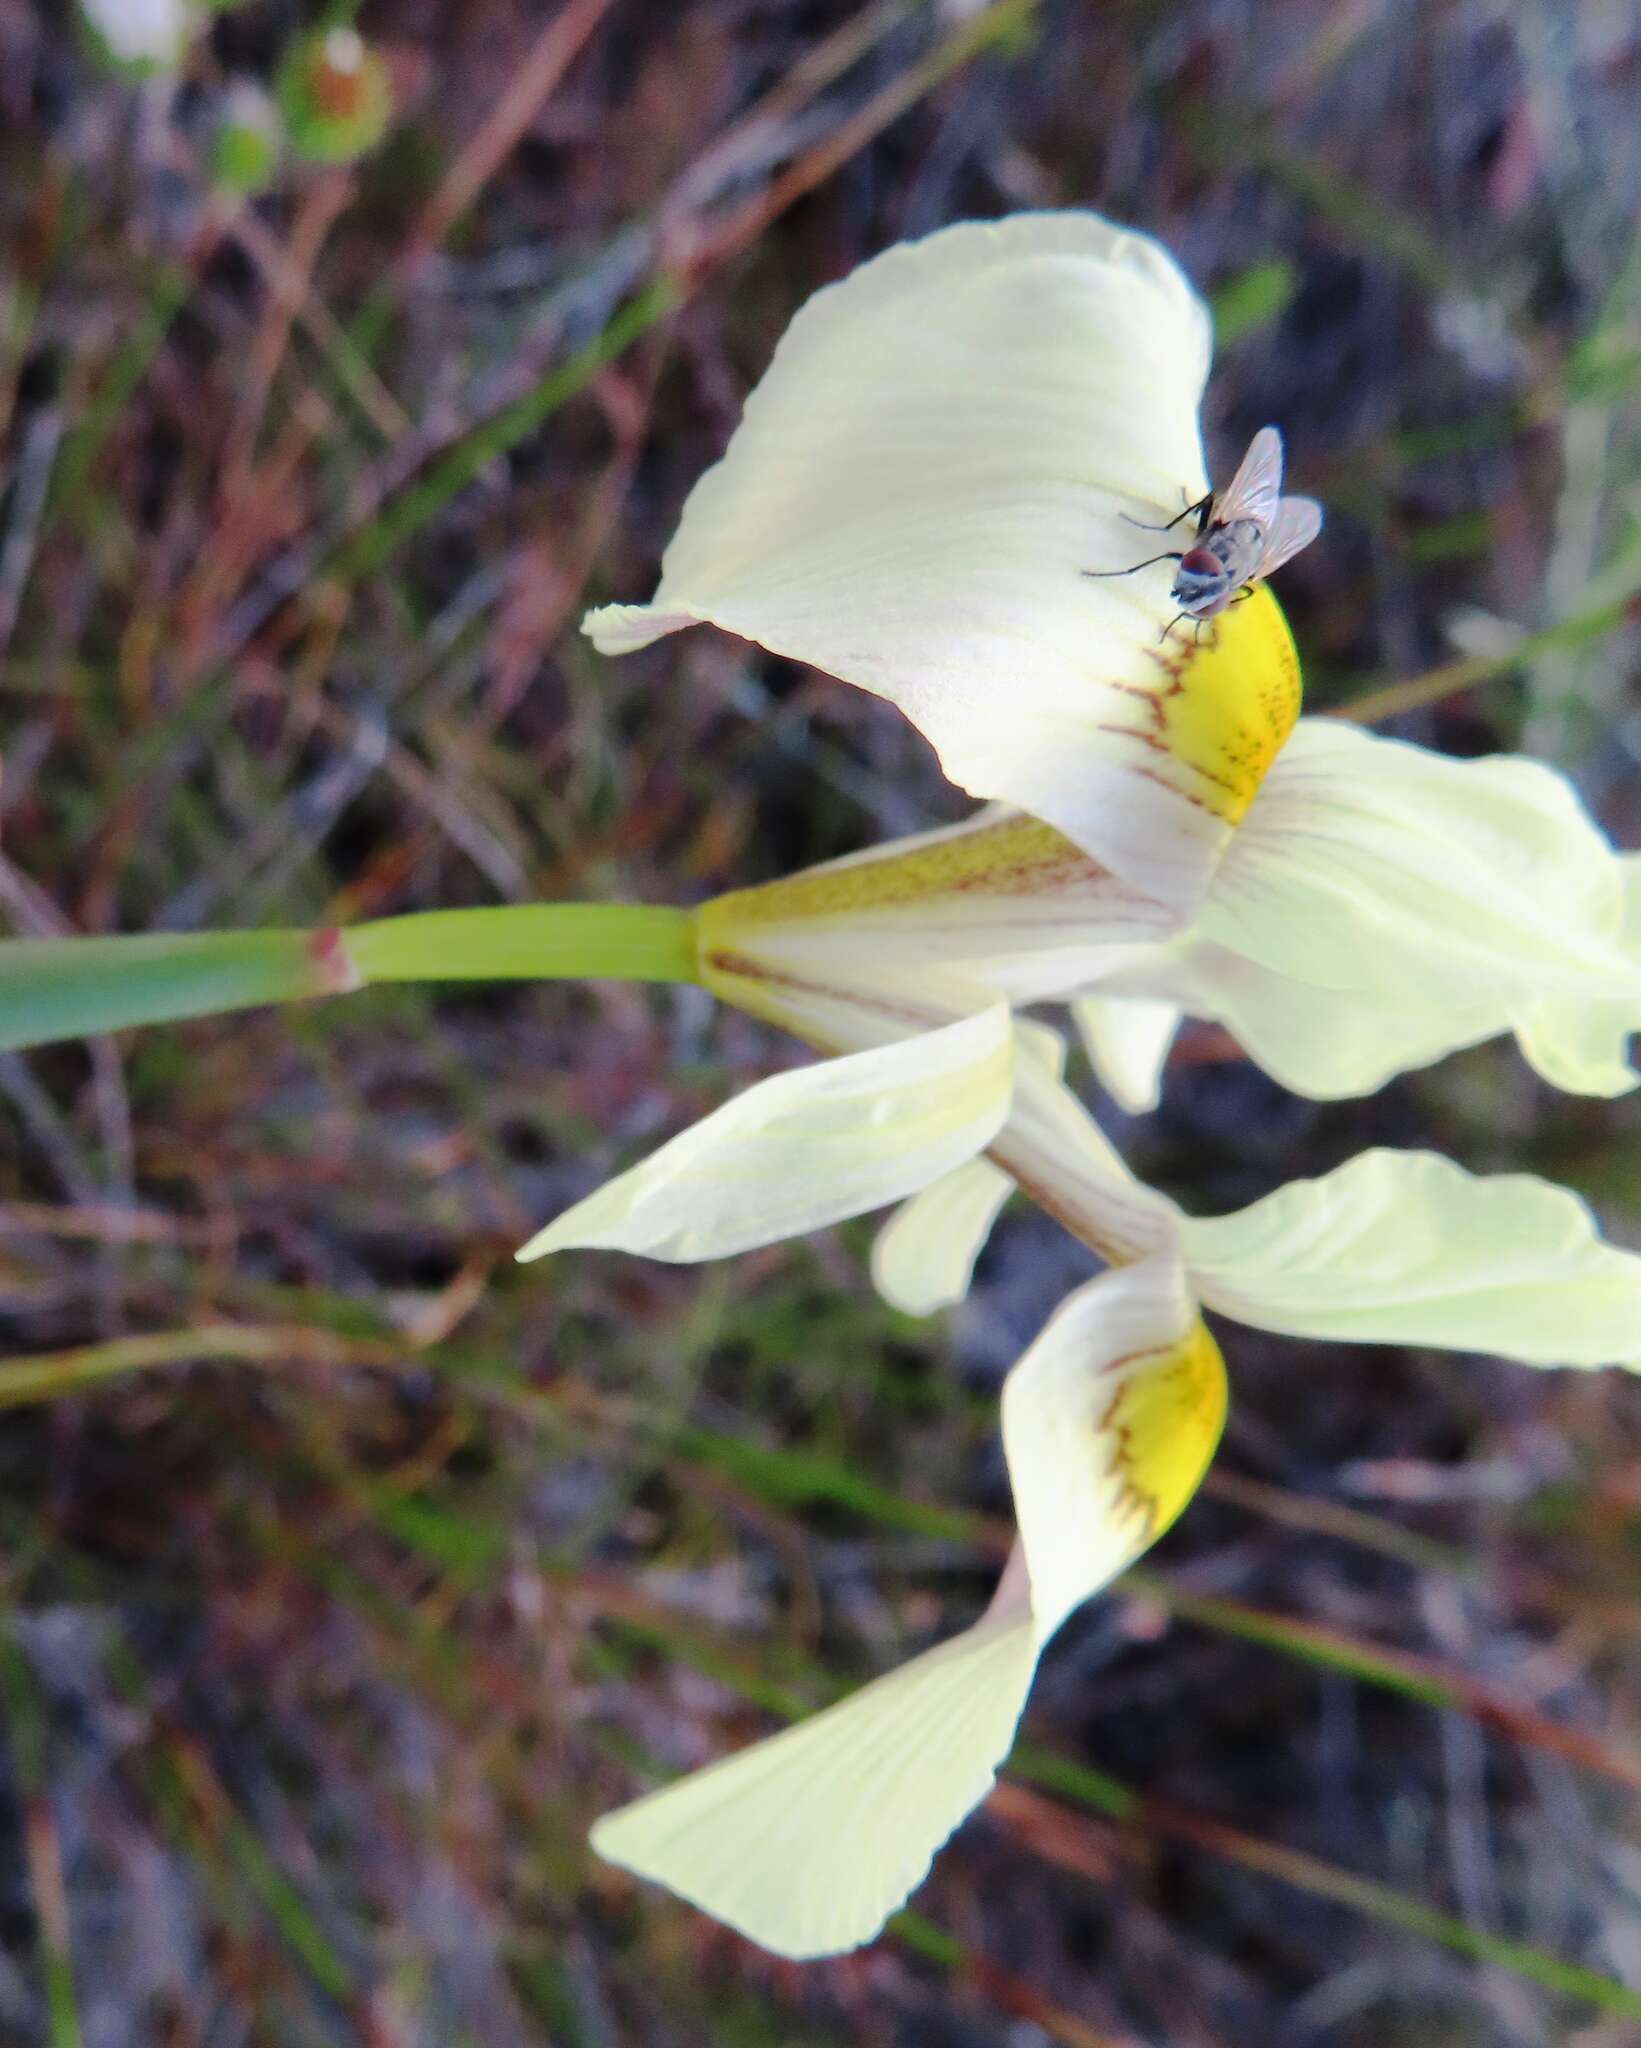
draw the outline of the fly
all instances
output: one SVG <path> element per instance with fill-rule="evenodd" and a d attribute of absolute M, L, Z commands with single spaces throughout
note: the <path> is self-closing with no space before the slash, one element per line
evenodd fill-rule
<path fill-rule="evenodd" d="M 1166 559 L 1178 563 L 1170 594 L 1181 616 L 1203 623 L 1225 609 L 1256 580 L 1263 579 L 1317 537 L 1322 525 L 1322 509 L 1312 498 L 1281 495 L 1283 451 L 1279 429 L 1268 425 L 1256 434 L 1225 492 L 1209 494 L 1155 531 L 1165 532 L 1194 516 L 1198 523 L 1191 546 L 1181 551 L 1166 551 L 1124 570 L 1083 573 L 1097 577 L 1124 576 Z"/>

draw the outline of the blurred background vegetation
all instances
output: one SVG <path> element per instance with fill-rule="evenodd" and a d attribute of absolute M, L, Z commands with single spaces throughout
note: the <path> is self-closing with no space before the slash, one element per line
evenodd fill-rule
<path fill-rule="evenodd" d="M 35 2044 L 474 2044 L 1200 2048 L 1641 2043 L 1641 1388 L 1436 1355 L 1226 1336 L 1236 1404 L 1215 1479 L 1145 1571 L 1079 1617 L 1049 1657 L 1008 1776 L 886 1939 L 854 1958 L 794 1970 L 589 1858 L 588 1819 L 972 1620 L 993 1572 L 1008 1499 L 994 1427 L 998 1378 L 1085 1264 L 1036 1214 L 1011 1210 L 961 1313 L 912 1324 L 875 1303 L 857 1228 L 695 1272 L 586 1253 L 520 1272 L 511 1249 L 558 1207 L 793 1049 L 693 992 L 549 988 L 372 994 L 0 1060 L 0 2041 Z M 542 896 L 684 901 L 961 813 L 920 741 L 883 705 L 706 632 L 606 664 L 575 633 L 588 601 L 645 595 L 681 503 L 805 295 L 889 242 L 967 215 L 1088 203 L 1161 234 L 1214 299 L 1222 341 L 1206 422 L 1218 472 L 1272 419 L 1329 529 L 1282 577 L 1315 707 L 1355 706 L 1448 751 L 1526 747 L 1566 767 L 1618 841 L 1641 845 L 1635 598 L 1641 565 L 1641 23 L 1622 0 L 992 0 L 396 0 L 327 12 L 269 0 L 198 16 L 176 68 L 118 70 L 64 0 L 0 0 L 0 914 L 17 934 L 293 923 Z M 1231 1206 L 1373 1142 L 1439 1144 L 1476 1170 L 1529 1164 L 1587 1192 L 1619 1239 L 1641 1240 L 1641 1131 L 1633 1106 L 1556 1099 L 1503 1047 L 1480 1048 L 1359 1105 L 1288 1098 L 1202 1028 L 1182 1039 L 1160 1114 L 1115 1125 L 1137 1168 L 1198 1208 Z M 371 103 L 356 133 L 306 129 L 315 63 L 365 52 Z"/>

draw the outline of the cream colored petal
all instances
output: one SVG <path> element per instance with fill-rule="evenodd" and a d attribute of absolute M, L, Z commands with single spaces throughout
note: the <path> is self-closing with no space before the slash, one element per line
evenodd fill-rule
<path fill-rule="evenodd" d="M 870 1270 L 877 1292 L 891 1306 L 910 1316 L 929 1316 L 966 1298 L 976 1261 L 1015 1185 L 1007 1174 L 984 1159 L 973 1160 L 920 1192 L 898 1208 L 874 1240 Z"/>
<path fill-rule="evenodd" d="M 1192 905 L 1296 709 L 1297 669 L 1278 610 L 1265 592 L 1216 621 L 1197 660 L 1194 628 L 1168 639 L 1170 562 L 1100 581 L 1085 572 L 1120 570 L 1174 543 L 1124 520 L 1167 521 L 1206 489 L 1196 412 L 1210 353 L 1207 319 L 1195 292 L 1159 245 L 1086 213 L 1065 212 L 959 225 L 890 251 L 811 299 L 791 324 L 723 460 L 692 492 L 651 606 L 613 606 L 589 615 L 585 628 L 604 652 L 624 652 L 692 621 L 708 621 L 896 703 L 934 745 L 950 779 L 976 795 L 1002 798 L 1059 827 L 1098 861 L 1177 912 Z"/>
<path fill-rule="evenodd" d="M 1109 984 L 1120 992 L 1130 987 L 1170 998 L 1184 1013 L 1222 1023 L 1261 1070 L 1294 1092 L 1321 1100 L 1369 1095 L 1395 1077 L 1498 1034 L 1506 1026 L 1496 990 L 1480 992 L 1461 978 L 1433 986 L 1424 963 L 1401 964 L 1401 949 L 1380 941 L 1374 946 L 1374 976 L 1365 988 L 1326 988 L 1265 967 L 1219 945 L 1188 941 L 1132 957 Z"/>
<path fill-rule="evenodd" d="M 1474 1177 L 1437 1153 L 1373 1150 L 1320 1179 L 1291 1182 L 1245 1210 L 1222 1218 L 1186 1220 L 1183 1226 L 1186 1259 L 1196 1291 L 1207 1305 L 1251 1325 L 1300 1336 L 1434 1345 L 1490 1353 L 1532 1364 L 1590 1366 L 1641 1361 L 1641 1257 L 1603 1243 L 1589 1209 L 1574 1194 L 1528 1175 Z"/>
<path fill-rule="evenodd" d="M 903 1313 L 925 1317 L 966 1297 L 975 1263 L 1015 1183 L 986 1159 L 974 1159 L 913 1196 L 894 1213 L 875 1240 L 871 1257 L 872 1278 L 881 1297 Z M 1016 1047 L 1057 1081 L 1064 1072 L 1066 1043 L 1059 1033 L 1031 1019 L 1015 1020 Z"/>
<path fill-rule="evenodd" d="M 936 1850 L 988 1791 L 1009 1750 L 1037 1661 L 1038 1644 L 1029 1617 L 986 1620 L 803 1722 L 600 1820 L 591 1833 L 599 1855 L 670 1889 L 774 1952 L 797 1959 L 838 1953 L 870 1940 L 924 1878 Z"/>
<path fill-rule="evenodd" d="M 517 1254 L 527 1260 L 575 1246 L 598 1246 L 683 1262 L 719 1257 L 784 1239 L 891 1203 L 949 1172 L 986 1146 L 1008 1113 L 1014 1061 L 1010 1017 L 1004 1005 L 997 1004 L 934 1030 L 770 1078 L 749 1089 L 560 1216 Z"/>
<path fill-rule="evenodd" d="M 1157 1537 L 1194 1492 L 1219 1437 L 1226 1391 L 1219 1355 L 1184 1291 L 1178 1261 L 1161 1260 L 1099 1278 L 1066 1303 L 1010 1375 L 1003 1394 L 1004 1435 L 1022 1538 L 983 1621 L 816 1716 L 600 1820 L 591 1835 L 598 1854 L 670 1889 L 774 1952 L 798 1959 L 840 1952 L 870 1940 L 924 1877 L 934 1853 L 988 1791 L 1010 1748 L 1042 1646 L 1067 1615 Z"/>
<path fill-rule="evenodd" d="M 1616 1097 L 1638 1084 L 1630 1047 L 1634 1036 L 1641 1028 L 1641 1003 L 1548 999 L 1530 1003 L 1513 1021 L 1525 1057 L 1551 1084 L 1570 1092 Z M 1641 854 L 1624 854 L 1617 859 L 1624 887 L 1623 945 L 1628 958 L 1641 961 Z"/>
<path fill-rule="evenodd" d="M 753 961 L 836 986 L 903 975 L 910 948 L 924 973 L 934 970 L 998 992 L 1017 1005 L 1063 997 L 1106 971 L 1115 949 L 1166 939 L 1177 921 L 1164 907 L 1099 867 L 1052 826 L 1001 806 L 990 806 L 957 825 L 892 841 L 783 878 L 713 899 L 698 911 L 701 959 L 710 985 L 720 960 Z"/>
<path fill-rule="evenodd" d="M 1097 1078 L 1121 1108 L 1135 1115 L 1155 1110 L 1160 1101 L 1163 1070 L 1180 1021 L 1181 1011 L 1174 1003 L 1159 1000 L 1094 994 L 1073 1004 L 1073 1016 Z"/>
<path fill-rule="evenodd" d="M 1037 1628 L 1045 1642 L 1072 1611 L 1148 1548 L 1179 1514 L 1201 1481 L 1222 1432 L 1227 1385 L 1220 1354 L 1197 1313 L 1177 1257 L 1162 1255 L 1104 1274 L 1069 1297 L 1005 1381 L 1002 1403 L 1004 1441 Z"/>
<path fill-rule="evenodd" d="M 1368 976 L 1363 947 L 1380 932 L 1395 942 L 1431 945 L 1434 969 L 1445 978 L 1452 957 L 1496 975 L 1517 961 L 1517 979 L 1576 993 L 1614 993 L 1608 981 L 1622 966 L 1626 891 L 1619 861 L 1564 778 L 1543 764 L 1508 755 L 1462 761 L 1327 718 L 1303 719 L 1264 784 L 1218 877 L 1198 930 L 1264 964 L 1325 986 L 1356 986 Z M 1641 966 L 1628 963 L 1630 977 L 1641 988 Z"/>
<path fill-rule="evenodd" d="M 989 1155 L 1035 1203 L 1110 1262 L 1131 1263 L 1177 1246 L 1180 1213 L 1171 1201 L 1137 1181 L 1074 1093 L 1032 1060 L 1016 1065 L 1014 1092 L 1007 1121 L 989 1146 Z"/>
<path fill-rule="evenodd" d="M 1303 720 L 1273 768 L 1214 880 L 1183 969 L 1199 983 L 1194 1005 L 1221 1016 L 1254 1051 L 1262 1041 L 1287 1053 L 1280 1077 L 1309 1093 L 1338 1093 L 1353 1080 L 1372 1086 L 1389 1068 L 1519 1026 L 1529 1053 L 1558 1079 L 1586 1077 L 1600 1093 L 1612 1090 L 1616 1019 L 1641 1019 L 1641 949 L 1627 932 L 1625 871 L 1563 778 L 1539 764 L 1511 757 L 1466 761 L 1449 759 L 1330 720 Z M 1354 1006 L 1354 1060 L 1329 1041 L 1328 1016 Z M 1591 1004 L 1605 1005 L 1595 1053 L 1587 1045 Z M 1239 977 L 1214 948 L 1255 970 Z M 1319 1051 L 1332 1071 L 1313 1074 L 1308 1060 Z M 1283 1015 L 1297 987 L 1302 1018 Z"/>

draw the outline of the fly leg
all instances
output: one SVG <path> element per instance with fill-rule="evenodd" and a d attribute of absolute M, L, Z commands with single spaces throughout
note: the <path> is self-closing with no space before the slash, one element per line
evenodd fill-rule
<path fill-rule="evenodd" d="M 1125 521 L 1143 530 L 1157 532 L 1167 532 L 1193 516 L 1198 520 L 1197 531 L 1199 536 L 1206 528 L 1213 499 L 1211 492 L 1194 503 L 1188 505 L 1173 519 L 1161 525 L 1139 521 L 1124 513 L 1120 515 Z"/>
<path fill-rule="evenodd" d="M 1184 559 L 1181 551 L 1165 551 L 1146 560 L 1123 569 L 1101 572 L 1084 570 L 1079 572 L 1086 576 L 1098 579 L 1127 576 L 1163 560 L 1177 561 Z"/>

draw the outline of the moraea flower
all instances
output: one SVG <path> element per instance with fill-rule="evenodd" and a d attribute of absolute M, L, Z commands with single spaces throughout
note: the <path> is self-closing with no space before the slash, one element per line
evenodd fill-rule
<path fill-rule="evenodd" d="M 706 619 L 895 701 L 934 743 L 952 780 L 997 804 L 966 823 L 705 904 L 695 917 L 696 977 L 722 998 L 789 1030 L 827 1057 L 752 1088 L 553 1221 L 520 1256 L 594 1245 L 689 1261 L 733 1252 L 895 1202 L 872 1261 L 883 1294 L 914 1313 L 959 1298 L 998 1208 L 1018 1186 L 1109 1265 L 1062 1306 L 1004 1382 L 1001 1419 L 1019 1538 L 990 1606 L 975 1626 L 815 1717 L 600 1821 L 594 1846 L 788 1956 L 829 1954 L 871 1938 L 989 1785 L 1007 1752 L 1041 1652 L 1070 1613 L 1148 1547 L 1190 1500 L 1221 1431 L 1226 1375 L 1202 1309 L 1296 1336 L 1487 1349 L 1533 1364 L 1631 1363 L 1641 1349 L 1641 1259 L 1603 1244 L 1577 1198 L 1524 1175 L 1477 1180 L 1434 1154 L 1374 1152 L 1223 1219 L 1194 1219 L 1133 1180 L 1061 1078 L 1062 1043 L 1018 1007 L 1068 997 L 1103 1070 L 1130 1100 L 1149 1094 L 1180 1007 L 1224 1017 L 1283 1079 L 1331 1094 L 1504 1028 L 1566 1085 L 1617 1090 L 1641 983 L 1627 875 L 1558 778 L 1528 762 L 1455 763 L 1298 715 L 1298 665 L 1278 607 L 1262 586 L 1203 631 L 1173 629 L 1166 568 L 1094 579 L 1146 551 L 1129 520 L 1163 523 L 1206 489 L 1195 415 L 1209 356 L 1206 314 L 1169 257 L 1145 239 L 1069 213 L 952 230 L 885 256 L 814 300 L 793 324 L 724 461 L 693 493 L 653 604 L 593 613 L 588 630 L 611 653 Z"/>
<path fill-rule="evenodd" d="M 950 780 L 1021 815 L 1060 894 L 1075 863 L 1084 900 L 1074 940 L 1086 956 L 1081 1017 L 1093 1055 L 1127 1102 L 1148 1103 L 1179 1010 L 1222 1020 L 1278 1080 L 1314 1096 L 1356 1093 L 1459 1047 L 1509 1030 L 1537 1069 L 1560 1087 L 1608 1095 L 1635 1085 L 1626 1040 L 1641 1016 L 1641 884 L 1591 823 L 1568 784 L 1548 768 L 1512 757 L 1460 763 L 1326 719 L 1299 719 L 1299 667 L 1280 610 L 1264 585 L 1205 627 L 1172 622 L 1171 563 L 1096 578 L 1156 551 L 1134 522 L 1165 523 L 1207 490 L 1197 416 L 1210 353 L 1206 309 L 1161 247 L 1085 213 L 961 225 L 891 250 L 809 301 L 790 326 L 723 459 L 692 492 L 651 604 L 595 610 L 585 627 L 601 651 L 618 654 L 704 620 L 896 703 L 934 745 Z M 1037 916 L 1038 898 L 1021 888 L 1008 819 L 979 821 L 1021 918 Z"/>
<path fill-rule="evenodd" d="M 910 1199 L 878 1240 L 877 1284 L 902 1307 L 924 1310 L 958 1295 L 1001 1198 L 1017 1183 L 1111 1262 L 1111 1269 L 1070 1296 L 1006 1378 L 1001 1427 L 1018 1524 L 1018 1544 L 989 1607 L 976 1625 L 808 1720 L 603 1819 L 592 1833 L 599 1854 L 669 1888 L 771 1949 L 800 1959 L 868 1941 L 919 1882 L 946 1836 L 985 1795 L 1009 1749 L 1041 1653 L 1065 1619 L 1159 1537 L 1193 1494 L 1218 1442 L 1226 1401 L 1224 1366 L 1199 1309 L 1291 1335 L 1489 1350 L 1532 1364 L 1592 1365 L 1641 1357 L 1641 1258 L 1603 1244 L 1578 1198 L 1526 1175 L 1476 1179 L 1436 1154 L 1372 1151 L 1319 1180 L 1295 1183 L 1228 1217 L 1196 1220 L 1133 1180 L 1057 1073 L 1053 1033 L 1017 1025 L 1005 1111 L 984 1157 L 953 1168 Z M 837 1162 L 853 1140 L 875 1159 L 882 1129 L 912 1130 L 903 1104 L 876 1118 L 863 1097 L 849 1100 L 854 1127 L 791 1122 L 791 1074 L 761 1084 L 558 1221 L 533 1249 L 597 1243 L 688 1259 L 770 1240 L 781 1181 L 773 1148 L 784 1142 L 788 1205 L 840 1213 L 848 1178 Z M 931 1126 L 955 1128 L 919 1097 Z M 758 1134 L 750 1162 L 739 1156 L 748 1129 Z M 939 1045 L 940 1030 L 899 1047 Z"/>

